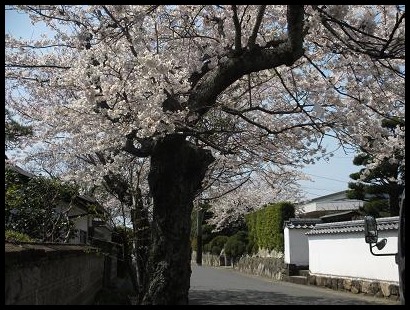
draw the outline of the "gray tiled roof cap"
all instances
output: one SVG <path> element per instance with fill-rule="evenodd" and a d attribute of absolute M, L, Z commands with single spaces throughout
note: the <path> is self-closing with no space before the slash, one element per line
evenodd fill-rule
<path fill-rule="evenodd" d="M 306 233 L 306 235 L 325 234 L 331 234 L 351 232 L 364 232 L 364 220 L 355 220 L 353 221 L 349 221 L 328 223 L 324 223 L 315 225 L 312 230 Z M 378 230 L 382 231 L 383 230 L 397 230 L 399 226 L 399 216 L 394 216 L 396 217 L 392 217 L 380 218 L 376 219 L 377 225 Z"/>

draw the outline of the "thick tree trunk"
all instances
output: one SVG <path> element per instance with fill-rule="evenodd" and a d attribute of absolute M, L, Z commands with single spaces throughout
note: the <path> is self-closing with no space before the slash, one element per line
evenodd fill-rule
<path fill-rule="evenodd" d="M 201 188 L 201 184 L 208 166 L 214 160 L 209 150 L 199 149 L 179 136 L 169 136 L 156 143 L 151 158 L 151 168 L 149 176 L 149 184 L 154 203 L 152 231 L 152 246 L 148 265 L 149 282 L 143 303 L 157 305 L 188 304 L 188 295 L 190 284 L 191 269 L 190 265 L 191 257 L 190 232 L 191 228 L 191 214 L 195 195 Z"/>
<path fill-rule="evenodd" d="M 203 243 L 202 236 L 202 224 L 204 211 L 202 208 L 197 211 L 197 254 L 196 261 L 197 265 L 202 265 L 202 241 Z"/>
<path fill-rule="evenodd" d="M 391 186 L 390 184 L 389 196 L 390 196 L 389 200 L 390 210 L 390 216 L 398 216 L 400 211 L 400 196 L 402 192 L 402 188 L 398 185 L 394 183 Z"/>

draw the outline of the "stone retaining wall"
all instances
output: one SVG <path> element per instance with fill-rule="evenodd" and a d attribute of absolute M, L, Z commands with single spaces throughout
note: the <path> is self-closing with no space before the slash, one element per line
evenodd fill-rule
<path fill-rule="evenodd" d="M 282 280 L 284 275 L 286 272 L 286 265 L 282 259 L 269 257 L 250 257 L 246 256 L 240 258 L 238 262 L 237 261 L 233 267 L 234 269 L 244 273 L 261 276 L 274 280 Z"/>
<path fill-rule="evenodd" d="M 313 285 L 330 288 L 334 290 L 345 291 L 350 292 L 356 294 L 362 293 L 366 295 L 376 296 L 374 297 L 388 298 L 394 300 L 399 300 L 399 287 L 398 283 L 383 282 L 360 279 L 343 278 L 319 275 L 308 274 L 308 285 Z"/>
<path fill-rule="evenodd" d="M 15 244 L 6 242 L 5 249 L 5 305 L 12 305 L 22 304 L 41 305 L 90 304 L 94 301 L 94 295 L 103 287 L 104 263 L 105 257 L 90 246 L 59 244 L 35 244 L 27 243 Z"/>
<path fill-rule="evenodd" d="M 220 266 L 231 266 L 235 269 L 241 272 L 255 275 L 262 276 L 275 280 L 282 280 L 283 276 L 286 272 L 286 266 L 283 261 L 283 258 L 259 257 L 252 257 L 246 256 L 242 257 L 232 265 L 232 262 L 230 258 L 223 255 L 222 256 L 214 255 L 207 253 L 202 253 L 202 263 L 205 265 L 217 267 Z M 196 261 L 196 253 L 197 252 L 193 251 L 192 256 L 192 262 L 195 263 Z"/>

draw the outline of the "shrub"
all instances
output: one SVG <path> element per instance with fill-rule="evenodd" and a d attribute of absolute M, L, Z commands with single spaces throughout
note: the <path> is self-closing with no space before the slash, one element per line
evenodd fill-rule
<path fill-rule="evenodd" d="M 228 238 L 224 248 L 225 250 L 225 254 L 234 258 L 238 257 L 246 253 L 247 245 L 247 233 L 244 231 L 239 231 L 234 235 Z"/>
<path fill-rule="evenodd" d="M 256 242 L 252 239 L 251 238 L 248 242 L 247 246 L 246 247 L 246 253 L 251 254 L 249 255 L 256 254 L 258 251 L 258 246 Z"/>
<path fill-rule="evenodd" d="M 192 251 L 197 251 L 198 247 L 197 246 L 197 239 L 198 238 L 194 237 L 192 238 L 191 239 L 191 247 Z"/>
<path fill-rule="evenodd" d="M 211 241 L 206 247 L 204 245 L 204 249 L 209 249 L 207 250 L 211 252 L 211 254 L 217 255 L 221 255 L 220 254 L 226 243 L 228 239 L 228 236 L 221 235 L 214 238 Z"/>
<path fill-rule="evenodd" d="M 78 193 L 78 187 L 63 183 L 58 180 L 41 177 L 33 177 L 25 181 L 20 174 L 10 169 L 6 169 L 5 176 L 5 183 L 6 187 L 5 196 L 5 229 L 16 231 L 26 234 L 37 240 L 45 242 L 66 242 L 75 232 L 73 221 L 69 218 L 68 214 L 70 207 Z"/>
<path fill-rule="evenodd" d="M 11 230 L 6 230 L 5 233 L 5 239 L 6 241 L 15 242 L 32 242 L 34 241 L 29 235 L 15 231 Z"/>

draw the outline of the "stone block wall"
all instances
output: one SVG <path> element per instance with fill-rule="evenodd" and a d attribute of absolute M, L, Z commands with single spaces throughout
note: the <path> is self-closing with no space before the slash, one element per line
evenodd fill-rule
<path fill-rule="evenodd" d="M 394 283 L 379 281 L 374 281 L 362 279 L 343 278 L 319 275 L 308 274 L 308 285 L 313 285 L 330 288 L 330 289 L 350 292 L 355 294 L 359 294 L 361 293 L 367 295 L 384 298 L 388 298 L 394 300 L 399 300 L 399 288 L 398 284 Z"/>
<path fill-rule="evenodd" d="M 48 305 L 93 304 L 95 294 L 103 287 L 104 263 L 104 255 L 100 254 L 96 249 L 88 246 L 80 245 L 50 244 L 35 244 L 25 243 L 20 244 L 6 243 L 5 252 L 5 305 L 19 304 Z"/>
<path fill-rule="evenodd" d="M 216 267 L 217 266 L 223 266 L 225 265 L 220 263 L 222 262 L 220 256 L 211 254 L 209 253 L 202 253 L 202 264 L 204 265 Z M 196 263 L 196 251 L 193 251 L 191 257 L 191 259 L 192 263 Z"/>
<path fill-rule="evenodd" d="M 261 276 L 274 280 L 282 280 L 284 275 L 286 272 L 286 265 L 283 260 L 283 258 L 263 257 L 255 257 L 243 256 L 234 265 L 234 269 L 244 273 Z"/>
<path fill-rule="evenodd" d="M 256 257 L 244 256 L 242 257 L 232 265 L 232 261 L 229 257 L 217 255 L 213 255 L 208 253 L 202 253 L 202 261 L 203 265 L 211 266 L 215 267 L 224 266 L 230 266 L 235 269 L 241 272 L 254 275 L 263 276 L 275 280 L 283 280 L 283 275 L 287 272 L 286 265 L 284 263 L 283 258 L 263 257 Z M 196 253 L 197 252 L 193 251 L 192 256 L 192 262 L 195 263 L 196 261 Z"/>

